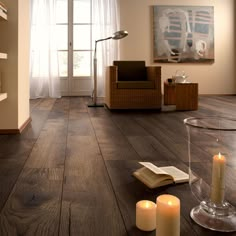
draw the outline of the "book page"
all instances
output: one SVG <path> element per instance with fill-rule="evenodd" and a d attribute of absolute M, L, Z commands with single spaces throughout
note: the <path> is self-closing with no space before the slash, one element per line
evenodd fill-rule
<path fill-rule="evenodd" d="M 163 171 L 167 173 L 173 177 L 175 183 L 179 183 L 188 182 L 189 178 L 189 175 L 181 170 L 173 166 L 168 166 L 164 167 L 160 167 Z"/>
<path fill-rule="evenodd" d="M 161 168 L 159 168 L 153 164 L 149 162 L 139 162 L 139 163 L 147 168 L 156 174 L 166 174 L 164 175 L 168 174 L 170 174 L 166 172 Z"/>
<path fill-rule="evenodd" d="M 174 181 L 172 177 L 170 175 L 166 174 L 160 174 L 158 175 L 154 173 L 154 172 L 149 169 L 145 167 L 142 167 L 133 173 L 134 176 L 150 188 L 154 188 L 160 186 L 166 185 L 169 184 L 174 183 Z"/>

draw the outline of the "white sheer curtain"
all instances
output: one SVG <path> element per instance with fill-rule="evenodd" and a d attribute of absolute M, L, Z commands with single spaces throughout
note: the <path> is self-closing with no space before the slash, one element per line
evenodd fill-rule
<path fill-rule="evenodd" d="M 119 0 L 92 0 L 92 12 L 93 20 L 92 18 L 93 26 L 92 34 L 93 36 L 93 43 L 99 39 L 106 38 L 113 35 L 114 32 L 120 30 L 119 9 Z M 113 60 L 117 60 L 119 57 L 119 40 L 106 40 L 108 41 L 99 42 L 97 45 L 97 97 L 103 97 L 104 95 L 105 71 L 105 67 L 112 64 Z"/>
<path fill-rule="evenodd" d="M 60 86 L 59 69 L 57 53 L 56 42 L 56 0 L 31 0 L 31 60 L 30 83 L 30 98 L 34 98 L 51 97 L 57 98 L 61 96 L 60 91 Z"/>

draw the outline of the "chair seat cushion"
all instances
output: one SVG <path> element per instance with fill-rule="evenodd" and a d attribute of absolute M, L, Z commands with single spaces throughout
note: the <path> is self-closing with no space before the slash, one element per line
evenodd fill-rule
<path fill-rule="evenodd" d="M 117 81 L 116 84 L 117 84 L 117 88 L 120 89 L 154 89 L 155 87 L 155 81 Z"/>

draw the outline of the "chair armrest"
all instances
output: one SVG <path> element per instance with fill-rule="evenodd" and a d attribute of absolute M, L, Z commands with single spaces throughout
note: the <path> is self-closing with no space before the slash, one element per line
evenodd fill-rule
<path fill-rule="evenodd" d="M 107 69 L 107 74 L 108 72 L 107 77 L 108 78 L 111 83 L 112 81 L 112 83 L 117 81 L 118 73 L 118 67 L 116 66 L 108 66 Z"/>
<path fill-rule="evenodd" d="M 106 79 L 105 83 L 106 91 L 109 87 L 109 89 L 112 88 L 116 88 L 114 87 L 116 84 L 118 74 L 118 70 L 117 66 L 107 66 L 106 69 Z"/>
<path fill-rule="evenodd" d="M 149 80 L 153 80 L 160 79 L 161 77 L 161 67 L 153 66 L 148 66 L 146 67 L 147 71 L 147 79 Z"/>
<path fill-rule="evenodd" d="M 161 67 L 159 66 L 148 66 L 146 67 L 147 71 L 147 80 L 154 80 L 155 82 L 155 87 L 157 88 L 161 88 Z"/>
<path fill-rule="evenodd" d="M 117 66 L 109 66 L 107 67 L 106 68 L 105 88 L 105 103 L 109 108 L 111 104 L 110 105 L 111 97 L 113 92 L 116 88 L 116 84 L 118 73 L 118 71 Z"/>

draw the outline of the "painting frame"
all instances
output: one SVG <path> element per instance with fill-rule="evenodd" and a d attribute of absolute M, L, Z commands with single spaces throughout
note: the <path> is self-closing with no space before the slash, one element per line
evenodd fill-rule
<path fill-rule="evenodd" d="M 215 58 L 214 47 L 214 6 L 189 6 L 167 5 L 155 5 L 153 8 L 153 61 L 159 63 L 214 63 Z"/>

